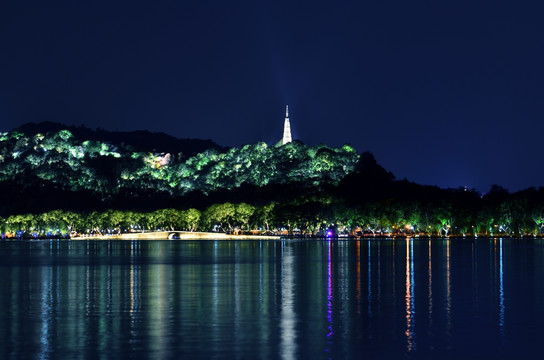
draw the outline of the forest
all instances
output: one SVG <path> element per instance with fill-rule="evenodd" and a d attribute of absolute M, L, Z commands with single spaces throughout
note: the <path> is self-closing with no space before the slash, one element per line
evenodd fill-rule
<path fill-rule="evenodd" d="M 544 230 L 544 188 L 530 188 L 513 194 L 495 184 L 485 195 L 468 188 L 448 189 L 421 185 L 399 179 L 379 165 L 370 152 L 359 153 L 348 144 L 335 149 L 324 145 L 310 146 L 297 141 L 284 145 L 254 144 L 231 148 L 222 147 L 209 140 L 177 139 L 164 134 L 154 134 L 146 132 L 117 133 L 64 126 L 52 123 L 27 124 L 18 129 L 0 134 L 0 232 L 3 237 L 45 237 L 81 234 L 114 234 L 137 231 L 168 230 L 238 232 L 314 236 L 320 236 L 331 232 L 340 236 L 526 236 L 541 236 Z"/>

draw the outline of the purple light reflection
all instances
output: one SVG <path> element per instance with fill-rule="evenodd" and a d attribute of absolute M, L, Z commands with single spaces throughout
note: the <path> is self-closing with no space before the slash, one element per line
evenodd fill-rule
<path fill-rule="evenodd" d="M 327 317 L 329 326 L 328 327 L 328 331 L 327 337 L 329 340 L 329 345 L 332 336 L 334 332 L 332 326 L 333 322 L 332 315 L 332 302 L 333 298 L 332 291 L 332 274 L 331 251 L 331 241 L 328 244 L 328 285 L 327 290 L 328 288 L 327 303 Z"/>

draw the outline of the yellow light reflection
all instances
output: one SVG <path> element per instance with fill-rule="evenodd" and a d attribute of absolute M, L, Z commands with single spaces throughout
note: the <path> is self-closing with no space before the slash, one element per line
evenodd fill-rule
<path fill-rule="evenodd" d="M 414 274 L 413 251 L 413 240 L 407 238 L 406 243 L 406 294 L 405 298 L 406 312 L 406 329 L 405 333 L 407 341 L 407 351 L 411 352 L 416 350 L 415 318 L 415 313 Z"/>
<path fill-rule="evenodd" d="M 360 252 L 360 240 L 357 240 L 356 246 L 357 250 L 357 272 L 356 289 L 357 309 L 357 314 L 361 314 L 361 273 Z"/>

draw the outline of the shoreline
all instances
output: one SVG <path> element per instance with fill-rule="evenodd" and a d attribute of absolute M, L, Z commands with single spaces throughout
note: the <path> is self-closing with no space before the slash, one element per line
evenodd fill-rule
<path fill-rule="evenodd" d="M 170 231 L 162 231 L 158 232 L 136 233 L 127 233 L 112 235 L 93 236 L 73 237 L 69 239 L 74 240 L 248 240 L 255 239 L 280 240 L 282 236 L 268 235 L 237 235 L 221 233 L 203 232 L 192 232 Z"/>
<path fill-rule="evenodd" d="M 335 236 L 331 237 L 321 236 L 287 235 L 267 235 L 231 234 L 211 232 L 168 231 L 154 231 L 156 232 L 133 233 L 68 237 L 34 238 L 26 237 L 20 238 L 12 237 L 0 238 L 1 241 L 10 240 L 49 240 L 56 239 L 81 241 L 88 240 L 314 240 L 323 239 L 336 241 L 355 240 L 376 240 L 380 239 L 387 240 L 413 239 L 424 240 L 455 239 L 521 239 L 525 238 L 544 239 L 544 237 L 540 236 L 525 235 L 519 236 L 506 235 L 482 236 L 464 236 L 450 235 L 446 237 L 442 236 L 417 236 L 403 235 L 385 236 L 381 235 L 373 236 Z"/>

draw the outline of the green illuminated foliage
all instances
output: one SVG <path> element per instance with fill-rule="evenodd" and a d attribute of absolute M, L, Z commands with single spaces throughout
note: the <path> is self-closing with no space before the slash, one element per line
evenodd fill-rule
<path fill-rule="evenodd" d="M 73 138 L 73 136 L 71 132 L 67 130 L 62 130 L 57 133 L 57 136 L 64 141 L 68 141 L 69 139 Z"/>
<path fill-rule="evenodd" d="M 236 210 L 234 205 L 230 203 L 226 203 L 222 204 L 216 204 L 212 205 L 205 210 L 203 216 L 203 221 L 206 228 L 213 229 L 218 228 L 224 231 L 231 231 L 232 229 L 231 223 L 232 224 L 234 219 Z"/>
<path fill-rule="evenodd" d="M 17 140 L 23 137 L 25 135 L 21 132 L 17 131 L 14 131 L 10 133 L 10 138 L 13 139 Z"/>
<path fill-rule="evenodd" d="M 245 184 L 258 187 L 295 182 L 307 183 L 310 187 L 329 183 L 335 184 L 355 169 L 359 156 L 348 146 L 336 149 L 321 145 L 313 147 L 295 141 L 284 146 L 270 147 L 264 142 L 230 149 L 221 153 L 216 150 L 207 150 L 187 158 L 163 153 L 148 153 L 136 152 L 128 148 L 94 140 L 77 139 L 68 129 L 56 132 L 35 134 L 28 136 L 21 132 L 4 133 L 0 149 L 0 181 L 25 173 L 27 182 L 51 181 L 66 190 L 95 192 L 103 199 L 113 196 L 126 189 L 162 192 L 180 196 L 196 191 L 207 194 L 225 189 L 230 190 L 238 188 Z"/>
<path fill-rule="evenodd" d="M 243 230 L 245 225 L 246 230 L 249 230 L 249 221 L 255 211 L 255 207 L 249 204 L 245 203 L 240 203 L 235 206 L 235 210 L 234 219 L 235 223 Z"/>
<path fill-rule="evenodd" d="M 184 211 L 181 211 L 181 220 L 182 228 L 185 230 L 192 231 L 196 231 L 201 218 L 201 213 L 199 210 L 192 208 L 189 209 Z"/>

